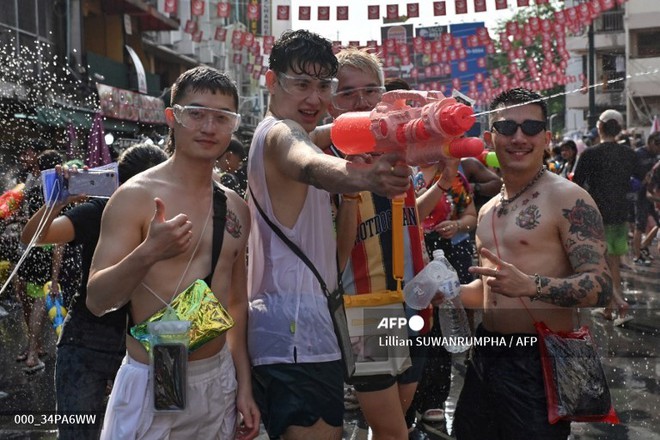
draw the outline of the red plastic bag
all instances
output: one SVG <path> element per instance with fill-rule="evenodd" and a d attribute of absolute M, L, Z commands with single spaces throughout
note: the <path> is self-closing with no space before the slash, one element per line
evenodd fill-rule
<path fill-rule="evenodd" d="M 553 332 L 542 322 L 536 322 L 535 326 L 538 334 L 548 411 L 548 422 L 553 424 L 561 420 L 587 422 L 603 422 L 618 424 L 619 420 L 614 410 L 606 378 L 588 326 L 583 326 L 579 330 L 570 332 Z"/>

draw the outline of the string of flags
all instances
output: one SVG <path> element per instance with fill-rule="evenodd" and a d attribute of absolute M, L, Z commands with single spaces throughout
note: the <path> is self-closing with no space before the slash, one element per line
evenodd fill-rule
<path fill-rule="evenodd" d="M 577 35 L 602 13 L 626 2 L 628 0 L 588 0 L 574 6 L 555 11 L 551 18 L 532 17 L 524 23 L 509 21 L 504 31 L 498 37 L 502 53 L 506 53 L 510 64 L 504 70 L 490 69 L 489 75 L 477 74 L 464 85 L 459 77 L 452 78 L 451 88 L 468 89 L 468 94 L 479 101 L 487 99 L 505 88 L 521 86 L 537 90 L 543 90 L 584 80 L 584 75 L 564 75 L 570 55 L 566 47 L 566 30 Z M 477 66 L 485 69 L 488 56 L 496 53 L 496 42 L 485 28 L 478 28 L 475 34 L 459 38 L 445 31 L 438 38 L 429 40 L 418 36 L 406 41 L 386 39 L 379 46 L 374 39 L 361 46 L 360 41 L 350 41 L 349 46 L 367 47 L 382 55 L 385 67 L 404 66 L 411 65 L 415 56 L 421 54 L 429 61 L 422 69 L 412 68 L 410 76 L 416 79 L 421 76 L 426 78 L 452 74 L 452 64 L 457 65 L 458 72 L 468 71 L 466 58 L 470 48 L 485 47 L 485 56 L 476 60 Z M 263 64 L 264 55 L 269 55 L 275 39 L 272 35 L 257 36 L 250 32 L 234 29 L 229 37 L 229 30 L 223 26 L 216 26 L 212 40 L 229 43 L 234 50 L 232 60 L 234 64 L 244 64 L 255 80 L 268 70 Z M 468 14 L 468 2 L 472 3 L 474 12 L 488 12 L 486 0 L 456 0 L 451 2 L 441 1 L 408 3 L 404 9 L 408 17 L 417 17 L 431 14 L 438 16 L 448 15 L 447 3 L 453 3 L 456 15 Z M 198 22 L 206 12 L 207 0 L 190 0 L 191 18 L 184 24 L 184 32 L 190 34 L 193 41 L 200 42 L 205 38 Z M 316 11 L 316 20 L 331 20 L 330 6 L 298 6 L 298 20 L 312 20 L 312 12 Z M 495 9 L 505 9 L 515 3 L 519 7 L 548 4 L 550 0 L 495 0 Z M 231 18 L 232 4 L 228 1 L 219 1 L 215 6 L 215 16 L 227 19 Z M 257 2 L 247 4 L 245 13 L 248 20 L 260 19 L 261 5 Z M 289 20 L 291 6 L 279 4 L 273 18 L 277 20 Z M 336 6 L 335 20 L 349 20 L 350 9 L 359 6 Z M 369 20 L 381 19 L 381 5 L 366 5 Z M 177 15 L 180 0 L 165 0 L 164 12 Z M 399 5 L 385 5 L 385 18 L 392 19 L 399 18 Z M 431 83 L 425 87 L 443 91 L 444 85 Z M 342 49 L 342 42 L 336 41 L 332 43 L 336 52 Z M 244 48 L 250 56 L 244 58 Z M 537 54 L 531 55 L 532 47 Z M 542 49 L 539 57 L 537 47 Z"/>

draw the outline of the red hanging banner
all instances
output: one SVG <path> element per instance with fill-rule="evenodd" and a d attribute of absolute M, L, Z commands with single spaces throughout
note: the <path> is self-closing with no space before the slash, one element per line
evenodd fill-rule
<path fill-rule="evenodd" d="M 222 41 L 222 42 L 226 41 L 227 29 L 222 27 L 216 27 L 216 30 L 214 35 L 214 39 L 218 41 Z"/>
<path fill-rule="evenodd" d="M 380 6 L 378 5 L 369 5 L 368 8 L 368 18 L 369 20 L 378 19 L 380 18 Z"/>
<path fill-rule="evenodd" d="M 517 5 L 518 7 L 522 7 L 529 6 L 529 0 L 517 0 Z"/>
<path fill-rule="evenodd" d="M 163 12 L 164 11 L 165 13 L 176 14 L 178 7 L 178 0 L 165 0 Z"/>
<path fill-rule="evenodd" d="M 243 37 L 242 44 L 243 46 L 247 48 L 251 48 L 253 45 L 255 41 L 254 36 L 255 35 L 250 32 L 245 32 Z"/>
<path fill-rule="evenodd" d="M 467 12 L 467 0 L 455 0 L 455 13 L 458 14 L 466 14 Z"/>
<path fill-rule="evenodd" d="M 486 1 L 484 0 L 474 0 L 474 6 L 475 12 L 485 12 L 486 10 Z"/>
<path fill-rule="evenodd" d="M 399 14 L 398 5 L 393 5 L 391 4 L 386 6 L 387 15 L 386 13 L 386 15 L 388 19 L 394 19 L 399 17 Z"/>
<path fill-rule="evenodd" d="M 307 6 L 300 6 L 299 9 L 299 20 L 310 20 L 311 18 L 311 7 Z"/>
<path fill-rule="evenodd" d="M 280 20 L 289 20 L 289 17 L 290 9 L 289 5 L 279 5 L 277 8 L 277 19 Z"/>
<path fill-rule="evenodd" d="M 330 8 L 327 6 L 319 6 L 317 12 L 318 16 L 317 17 L 318 20 L 322 20 L 326 21 L 330 19 Z"/>
<path fill-rule="evenodd" d="M 247 5 L 247 11 L 246 15 L 249 20 L 258 20 L 260 13 L 260 5 L 251 3 Z"/>
<path fill-rule="evenodd" d="M 199 43 L 202 41 L 203 31 L 199 30 L 192 34 L 192 41 L 198 43 Z"/>
<path fill-rule="evenodd" d="M 244 35 L 243 31 L 238 30 L 234 30 L 233 34 L 232 35 L 232 45 L 235 46 L 242 46 L 243 41 L 244 39 Z"/>
<path fill-rule="evenodd" d="M 337 11 L 336 9 L 337 16 L 337 20 L 348 20 L 349 18 L 349 7 L 347 6 L 337 6 Z"/>
<path fill-rule="evenodd" d="M 495 6 L 497 10 L 506 9 L 508 6 L 508 4 L 507 0 L 495 0 Z"/>
<path fill-rule="evenodd" d="M 200 16 L 204 14 L 205 7 L 205 3 L 204 0 L 192 0 L 191 3 L 191 15 L 196 16 Z"/>
<path fill-rule="evenodd" d="M 231 5 L 229 3 L 225 2 L 221 2 L 217 4 L 216 10 L 217 14 L 217 17 L 222 18 L 228 18 L 230 14 L 231 9 Z"/>
<path fill-rule="evenodd" d="M 446 14 L 446 2 L 444 1 L 436 1 L 433 3 L 434 15 L 435 16 L 445 16 Z"/>
<path fill-rule="evenodd" d="M 408 18 L 415 18 L 419 17 L 419 4 L 417 3 L 411 3 L 407 4 L 407 14 Z"/>
<path fill-rule="evenodd" d="M 615 4 L 615 0 L 600 0 L 600 6 L 602 11 L 606 11 L 610 9 L 614 8 Z"/>
<path fill-rule="evenodd" d="M 187 20 L 184 28 L 184 32 L 187 33 L 192 34 L 197 31 L 197 22 L 189 19 L 190 20 Z"/>

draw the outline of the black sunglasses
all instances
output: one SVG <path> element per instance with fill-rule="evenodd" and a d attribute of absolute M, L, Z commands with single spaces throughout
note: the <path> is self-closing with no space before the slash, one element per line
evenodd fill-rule
<path fill-rule="evenodd" d="M 493 122 L 491 130 L 495 130 L 499 133 L 506 136 L 513 136 L 520 127 L 525 135 L 530 136 L 534 136 L 546 129 L 546 124 L 544 121 L 532 120 L 526 120 L 519 124 L 517 122 L 510 120 L 502 120 L 502 121 Z"/>

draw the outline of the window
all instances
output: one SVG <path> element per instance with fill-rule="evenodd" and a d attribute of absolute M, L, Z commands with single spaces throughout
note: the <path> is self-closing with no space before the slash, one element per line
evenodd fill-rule
<path fill-rule="evenodd" d="M 15 27 L 17 18 L 16 15 L 16 7 L 15 0 L 10 0 L 8 1 L 3 1 L 0 10 L 0 23 L 3 23 L 12 27 Z"/>
<path fill-rule="evenodd" d="M 637 57 L 641 58 L 660 57 L 660 29 L 656 29 L 655 30 L 641 31 L 636 34 L 637 39 Z"/>

